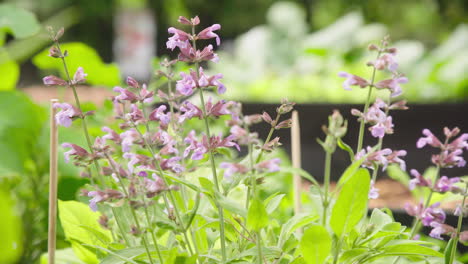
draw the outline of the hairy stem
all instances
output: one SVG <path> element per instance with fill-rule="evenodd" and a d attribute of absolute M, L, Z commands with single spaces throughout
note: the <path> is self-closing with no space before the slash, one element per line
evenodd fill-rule
<path fill-rule="evenodd" d="M 323 215 L 322 224 L 324 227 L 326 226 L 327 212 L 329 202 L 328 200 L 328 196 L 330 181 L 331 162 L 332 156 L 332 152 L 328 151 L 326 151 L 325 163 L 324 174 L 324 187 L 323 208 Z"/>

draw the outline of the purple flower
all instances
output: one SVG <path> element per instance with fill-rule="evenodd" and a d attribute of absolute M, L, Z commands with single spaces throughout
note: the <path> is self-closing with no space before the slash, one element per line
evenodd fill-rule
<path fill-rule="evenodd" d="M 455 229 L 451 226 L 442 223 L 436 222 L 432 222 L 430 226 L 433 228 L 430 233 L 429 235 L 434 238 L 442 240 L 443 238 L 440 236 L 443 235 L 449 235 L 455 232 Z"/>
<path fill-rule="evenodd" d="M 375 184 L 373 180 L 371 180 L 370 190 L 369 191 L 368 198 L 371 199 L 377 199 L 379 196 L 379 189 L 375 187 Z"/>
<path fill-rule="evenodd" d="M 389 71 L 394 72 L 396 71 L 398 67 L 398 63 L 396 62 L 394 54 L 388 53 L 381 55 L 375 62 L 373 62 L 374 67 L 379 70 L 383 70 L 383 69 L 387 68 Z"/>
<path fill-rule="evenodd" d="M 170 112 L 166 113 L 165 112 L 167 108 L 166 105 L 161 105 L 150 113 L 149 118 L 150 120 L 155 121 L 159 121 L 161 125 L 165 127 L 170 123 L 170 119 L 171 117 Z"/>
<path fill-rule="evenodd" d="M 70 143 L 63 143 L 61 146 L 64 148 L 70 148 L 70 150 L 66 152 L 64 152 L 65 161 L 67 164 L 70 160 L 70 156 L 76 156 L 79 158 L 84 158 L 88 156 L 90 154 L 85 149 L 77 145 Z"/>
<path fill-rule="evenodd" d="M 406 212 L 408 213 L 408 215 L 416 217 L 419 219 L 421 218 L 420 216 L 424 210 L 424 206 L 422 202 L 421 202 L 416 205 L 412 205 L 408 203 L 405 203 L 404 207 Z"/>
<path fill-rule="evenodd" d="M 151 198 L 165 190 L 166 190 L 165 184 L 163 180 L 160 177 L 153 173 L 152 176 L 154 180 L 153 180 L 146 178 L 144 179 L 145 187 L 147 193 L 146 194 L 147 198 Z"/>
<path fill-rule="evenodd" d="M 224 100 L 221 100 L 217 102 L 217 103 L 213 105 L 211 101 L 212 101 L 210 96 L 205 104 L 205 108 L 208 116 L 218 117 L 222 115 L 226 115 L 231 114 L 229 110 L 227 109 L 228 105 Z"/>
<path fill-rule="evenodd" d="M 73 84 L 77 84 L 86 82 L 86 78 L 88 74 L 85 74 L 83 69 L 82 67 L 78 67 L 77 70 L 74 75 L 73 80 Z"/>
<path fill-rule="evenodd" d="M 231 179 L 233 174 L 237 173 L 244 174 L 248 172 L 248 170 L 244 165 L 237 163 L 233 163 L 223 162 L 219 164 L 220 168 L 225 169 L 224 173 L 224 177 L 227 179 Z"/>
<path fill-rule="evenodd" d="M 440 148 L 442 145 L 442 143 L 433 135 L 429 129 L 423 129 L 422 134 L 426 136 L 425 137 L 421 137 L 417 142 L 417 148 L 423 148 L 426 144 L 429 145 L 430 145 L 436 148 Z"/>
<path fill-rule="evenodd" d="M 132 111 L 126 114 L 126 118 L 132 122 L 133 123 L 137 124 L 144 123 L 145 121 L 142 110 L 140 110 L 136 104 L 131 104 L 130 108 L 131 110 Z"/>
<path fill-rule="evenodd" d="M 137 140 L 139 136 L 136 130 L 134 129 L 130 129 L 120 134 L 121 143 L 123 152 L 129 152 L 134 142 L 135 141 Z"/>
<path fill-rule="evenodd" d="M 461 149 L 457 149 L 451 152 L 447 150 L 442 151 L 441 154 L 437 155 L 433 155 L 431 160 L 434 164 L 439 165 L 444 168 L 450 168 L 454 166 L 460 167 L 464 167 L 466 164 L 466 162 L 462 156 L 463 152 Z"/>
<path fill-rule="evenodd" d="M 407 152 L 404 150 L 395 150 L 397 151 L 393 151 L 390 155 L 386 156 L 388 164 L 398 164 L 402 170 L 406 170 L 406 162 L 399 157 L 403 157 L 407 155 Z M 383 170 L 385 170 L 387 166 L 383 166 Z"/>
<path fill-rule="evenodd" d="M 409 172 L 416 178 L 410 180 L 409 183 L 409 189 L 411 190 L 415 189 L 416 186 L 422 186 L 420 187 L 428 186 L 426 187 L 431 186 L 431 180 L 427 179 L 424 178 L 417 170 L 413 169 Z"/>
<path fill-rule="evenodd" d="M 140 162 L 139 156 L 137 154 L 128 152 L 126 152 L 123 154 L 123 158 L 128 159 L 127 167 L 130 173 L 133 173 L 134 171 L 134 166 Z"/>
<path fill-rule="evenodd" d="M 178 21 L 180 23 L 187 25 L 195 26 L 199 24 L 200 22 L 200 20 L 198 16 L 195 16 L 195 18 L 191 18 L 190 20 L 182 16 L 179 16 Z"/>
<path fill-rule="evenodd" d="M 147 88 L 146 84 L 143 84 L 143 85 L 139 93 L 139 98 L 137 99 L 144 103 L 148 103 L 152 102 L 153 98 L 153 94 L 155 94 L 151 91 L 148 91 Z"/>
<path fill-rule="evenodd" d="M 449 144 L 447 145 L 447 149 L 451 150 L 455 150 L 460 149 L 460 150 L 464 149 L 468 150 L 468 133 L 465 133 L 461 135 L 456 139 L 454 140 Z M 449 136 L 448 138 L 450 138 Z"/>
<path fill-rule="evenodd" d="M 239 145 L 235 142 L 234 143 L 235 138 L 232 134 L 224 138 L 223 140 L 222 135 L 221 133 L 219 136 L 212 136 L 209 143 L 208 144 L 206 136 L 204 136 L 202 142 L 205 147 L 211 150 L 215 150 L 216 148 L 223 147 L 234 147 L 239 151 L 241 150 L 240 149 Z"/>
<path fill-rule="evenodd" d="M 178 121 L 180 123 L 181 123 L 194 117 L 202 118 L 203 114 L 202 110 L 200 109 L 189 101 L 184 101 L 180 107 L 180 110 L 183 114 L 179 116 Z"/>
<path fill-rule="evenodd" d="M 116 144 L 120 144 L 121 143 L 121 139 L 119 134 L 118 134 L 113 130 L 110 128 L 105 126 L 101 128 L 102 131 L 107 133 L 106 135 L 102 136 L 102 139 L 107 140 L 111 140 L 115 142 Z"/>
<path fill-rule="evenodd" d="M 67 85 L 68 83 L 64 80 L 58 77 L 53 75 L 50 75 L 43 78 L 43 83 L 48 86 L 55 85 Z"/>
<path fill-rule="evenodd" d="M 195 131 L 193 130 L 191 131 L 190 131 L 186 138 L 184 140 L 185 143 L 190 145 L 185 149 L 183 156 L 186 157 L 193 151 L 191 158 L 193 160 L 198 160 L 202 159 L 204 154 L 208 152 L 208 150 L 206 146 L 200 142 L 195 138 Z"/>
<path fill-rule="evenodd" d="M 61 125 L 65 127 L 70 127 L 74 118 L 81 116 L 81 112 L 78 109 L 71 105 L 67 103 L 53 103 L 53 108 L 59 108 L 62 110 L 61 111 L 57 113 L 55 117 L 57 124 Z"/>
<path fill-rule="evenodd" d="M 137 100 L 137 96 L 132 92 L 128 91 L 128 90 L 118 86 L 117 86 L 113 88 L 113 91 L 116 92 L 120 93 L 120 95 L 114 97 L 114 101 L 119 101 L 117 102 L 125 101 L 129 101 L 133 103 L 135 103 Z"/>
<path fill-rule="evenodd" d="M 162 169 L 166 170 L 169 169 L 178 174 L 182 173 L 185 169 L 179 162 L 182 159 L 179 157 L 170 157 L 172 158 L 162 160 L 161 165 Z"/>
<path fill-rule="evenodd" d="M 174 35 L 167 40 L 166 44 L 167 48 L 173 50 L 177 47 L 181 48 L 185 47 L 188 42 L 191 38 L 191 36 L 187 33 L 181 30 L 177 29 L 173 27 L 170 27 L 167 32 Z"/>
<path fill-rule="evenodd" d="M 383 80 L 375 84 L 375 87 L 381 89 L 389 89 L 391 92 L 391 96 L 394 97 L 398 96 L 402 94 L 402 90 L 400 84 L 408 83 L 408 79 L 405 77 L 396 77 L 391 79 Z"/>
<path fill-rule="evenodd" d="M 268 172 L 275 172 L 280 170 L 280 166 L 279 165 L 281 162 L 282 161 L 278 158 L 274 158 L 274 159 L 263 161 L 255 165 L 255 168 L 261 172 L 267 171 Z"/>
<path fill-rule="evenodd" d="M 368 81 L 361 77 L 345 72 L 341 72 L 337 75 L 340 77 L 345 78 L 347 79 L 343 82 L 343 88 L 346 90 L 351 90 L 351 86 L 359 86 L 362 88 L 364 88 L 368 86 L 369 85 Z"/>
<path fill-rule="evenodd" d="M 218 24 L 215 24 L 211 26 L 207 28 L 206 28 L 199 33 L 198 32 L 197 39 L 207 39 L 216 38 L 216 42 L 219 47 L 221 41 L 219 37 L 216 33 L 212 32 L 218 30 L 222 27 Z"/>
<path fill-rule="evenodd" d="M 128 85 L 134 88 L 138 88 L 139 87 L 139 83 L 134 79 L 132 77 L 128 76 L 126 80 L 127 85 Z"/>
<path fill-rule="evenodd" d="M 386 166 L 388 165 L 388 161 L 386 157 L 392 153 L 392 150 L 388 148 L 383 149 L 379 151 L 376 151 L 372 152 L 372 148 L 368 145 L 367 150 L 363 149 L 356 154 L 355 156 L 355 160 L 359 160 L 364 157 L 366 157 L 366 158 L 362 164 L 362 166 L 373 169 L 375 164 Z"/>
<path fill-rule="evenodd" d="M 450 179 L 446 176 L 442 176 L 436 183 L 434 187 L 435 191 L 443 193 L 446 192 L 454 190 L 459 188 L 453 185 L 461 180 L 457 177 L 453 178 L 450 178 Z"/>
<path fill-rule="evenodd" d="M 90 207 L 92 211 L 96 212 L 97 210 L 97 203 L 98 203 L 104 200 L 104 193 L 100 191 L 91 191 L 89 192 L 88 193 L 88 197 L 93 197 L 89 202 L 89 207 Z"/>
<path fill-rule="evenodd" d="M 200 77 L 198 82 L 200 87 L 203 87 L 216 86 L 218 94 L 222 94 L 226 92 L 226 87 L 219 80 L 223 78 L 223 74 L 216 74 L 210 77 L 204 74 L 204 70 L 201 66 L 199 69 L 199 75 Z"/>
<path fill-rule="evenodd" d="M 191 70 L 190 74 L 188 74 L 181 72 L 180 75 L 182 79 L 176 82 L 176 90 L 183 95 L 188 96 L 189 96 L 193 93 L 193 89 L 197 87 L 196 77 L 196 73 L 192 70 Z"/>
<path fill-rule="evenodd" d="M 421 220 L 423 225 L 426 226 L 431 226 L 431 223 L 435 222 L 442 223 L 445 221 L 446 216 L 444 211 L 439 207 L 441 203 L 434 203 L 434 204 L 424 210 L 421 214 Z"/>

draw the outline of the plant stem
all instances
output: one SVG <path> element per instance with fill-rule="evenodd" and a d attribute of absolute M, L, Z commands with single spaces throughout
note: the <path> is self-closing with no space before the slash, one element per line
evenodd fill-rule
<path fill-rule="evenodd" d="M 118 178 L 118 182 L 124 193 L 125 197 L 129 198 L 129 194 L 122 181 L 122 176 L 121 178 L 120 174 L 117 169 L 114 165 L 109 155 L 107 154 L 106 153 L 106 157 L 108 160 L 109 164 L 114 172 Z M 149 259 L 151 264 L 153 264 L 153 262 L 150 251 L 149 250 L 148 243 L 145 235 L 142 236 L 144 246 Z M 130 204 L 130 210 L 135 222 L 135 224 L 140 232 L 141 228 L 138 218 L 134 209 Z"/>
<path fill-rule="evenodd" d="M 258 255 L 258 264 L 262 264 L 263 262 L 263 260 L 262 245 L 260 231 L 259 231 L 256 233 L 257 237 L 257 245 L 258 253 L 257 251 Z"/>
<path fill-rule="evenodd" d="M 160 251 L 159 246 L 157 242 L 157 240 L 154 233 L 154 230 L 152 230 L 151 223 L 147 207 L 147 204 L 144 197 L 143 196 L 144 208 L 145 214 L 148 226 L 150 230 L 150 231 L 158 256 L 159 259 L 161 264 L 163 263 L 163 260 Z"/>
<path fill-rule="evenodd" d="M 452 245 L 452 249 L 451 251 L 449 264 L 452 264 L 454 261 L 458 243 L 460 236 L 461 228 L 464 215 L 464 211 L 466 198 L 467 197 L 466 193 L 468 189 L 468 183 L 465 188 L 465 190 L 463 200 L 461 206 L 461 211 L 459 216 L 458 217 L 457 229 L 456 234 L 454 240 L 454 244 Z"/>
<path fill-rule="evenodd" d="M 370 100 L 372 92 L 372 90 L 374 86 L 376 72 L 376 68 L 374 66 L 373 69 L 370 86 L 369 84 L 368 89 L 368 93 L 363 112 L 364 115 L 368 110 L 370 104 Z M 356 152 L 357 153 L 362 149 L 363 143 L 364 134 L 365 126 L 365 120 L 361 118 L 360 125 L 358 141 Z M 381 52 L 380 49 L 377 55 L 378 59 L 381 53 Z"/>
<path fill-rule="evenodd" d="M 323 215 L 322 224 L 325 228 L 326 224 L 327 212 L 329 202 L 328 199 L 328 195 L 330 180 L 331 162 L 332 156 L 332 152 L 328 151 L 326 151 L 325 163 L 324 174 L 324 187 L 323 208 Z"/>
<path fill-rule="evenodd" d="M 226 249 L 224 220 L 224 216 L 223 207 L 215 199 L 215 203 L 217 207 L 220 220 L 220 235 L 221 243 L 222 263 L 226 263 Z M 200 87 L 199 92 L 203 115 L 208 142 L 210 143 L 211 137 L 208 120 L 203 93 L 202 89 Z M 213 150 L 209 149 L 209 155 L 214 183 L 217 191 L 220 192 L 220 187 L 218 181 L 216 167 Z M 198 67 L 197 69 L 197 76 L 198 74 Z"/>

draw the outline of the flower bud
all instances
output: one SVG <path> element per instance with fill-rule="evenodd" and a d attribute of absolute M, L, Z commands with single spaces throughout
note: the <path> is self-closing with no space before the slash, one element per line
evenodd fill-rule
<path fill-rule="evenodd" d="M 127 85 L 128 85 L 134 88 L 138 88 L 139 86 L 138 82 L 134 79 L 132 77 L 128 76 L 126 80 Z"/>
<path fill-rule="evenodd" d="M 269 124 L 272 124 L 273 121 L 271 117 L 267 112 L 263 112 L 262 116 L 263 120 Z"/>
<path fill-rule="evenodd" d="M 57 47 L 53 46 L 49 49 L 49 54 L 48 56 L 55 58 L 60 58 L 62 56 L 60 51 Z"/>
<path fill-rule="evenodd" d="M 296 104 L 294 102 L 290 102 L 286 99 L 285 98 L 281 100 L 281 104 L 280 107 L 277 108 L 277 113 L 283 115 L 281 114 L 285 114 L 293 110 L 293 106 Z"/>
<path fill-rule="evenodd" d="M 286 120 L 285 120 L 281 122 L 277 125 L 275 127 L 276 131 L 277 130 L 284 128 L 290 128 L 292 125 L 292 120 L 290 119 Z"/>
<path fill-rule="evenodd" d="M 380 49 L 377 47 L 378 46 L 374 44 L 370 44 L 368 47 L 368 50 L 373 51 Z"/>

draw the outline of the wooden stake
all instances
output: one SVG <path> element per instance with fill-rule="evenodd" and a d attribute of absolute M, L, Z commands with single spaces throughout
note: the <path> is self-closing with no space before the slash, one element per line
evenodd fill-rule
<path fill-rule="evenodd" d="M 291 150 L 292 154 L 292 162 L 294 168 L 301 168 L 301 150 L 300 133 L 300 129 L 298 113 L 297 111 L 292 111 L 292 121 L 291 138 L 292 146 Z M 301 191 L 301 177 L 297 174 L 293 174 L 294 204 L 294 213 L 296 214 L 300 213 L 301 209 L 300 197 Z"/>
<path fill-rule="evenodd" d="M 49 171 L 50 175 L 49 182 L 49 209 L 48 242 L 48 264 L 55 264 L 56 237 L 56 229 L 57 207 L 57 174 L 58 168 L 57 164 L 58 158 L 58 152 L 57 148 L 58 142 L 58 130 L 55 117 L 57 110 L 52 107 L 54 103 L 59 101 L 56 99 L 51 99 L 50 104 L 50 166 Z"/>

